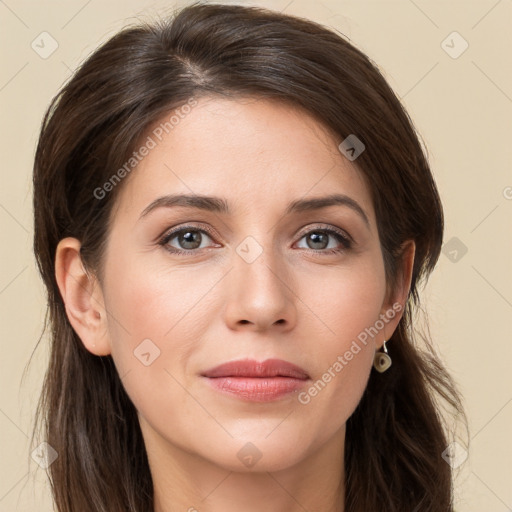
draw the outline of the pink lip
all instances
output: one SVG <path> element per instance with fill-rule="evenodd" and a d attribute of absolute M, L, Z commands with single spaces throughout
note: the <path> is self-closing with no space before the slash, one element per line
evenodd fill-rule
<path fill-rule="evenodd" d="M 264 402 L 274 400 L 302 388 L 309 377 L 305 370 L 289 362 L 277 359 L 269 359 L 262 362 L 251 360 L 242 360 L 225 363 L 204 372 L 202 376 L 207 377 L 210 385 L 217 390 L 228 394 L 235 395 L 239 398 L 259 402 Z"/>

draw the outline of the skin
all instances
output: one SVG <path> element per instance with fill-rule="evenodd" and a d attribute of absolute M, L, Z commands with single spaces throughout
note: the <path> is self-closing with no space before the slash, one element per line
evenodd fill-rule
<path fill-rule="evenodd" d="M 240 359 L 282 358 L 304 368 L 311 378 L 306 388 L 318 380 L 361 333 L 397 302 L 404 306 L 409 291 L 415 243 L 406 244 L 397 288 L 388 295 L 374 209 L 368 187 L 355 163 L 346 159 L 337 148 L 340 141 L 311 116 L 293 107 L 268 100 L 202 98 L 125 179 L 118 196 L 104 260 L 104 281 L 85 271 L 79 257 L 80 242 L 72 237 L 61 240 L 56 253 L 56 275 L 69 320 L 87 349 L 95 355 L 112 355 L 126 390 L 138 411 L 155 487 L 155 511 L 224 511 L 310 512 L 343 511 L 345 423 L 359 403 L 371 372 L 374 354 L 394 332 L 402 312 L 389 321 L 308 404 L 299 403 L 296 392 L 269 403 L 248 402 L 214 391 L 199 374 L 220 363 Z M 140 219 L 141 212 L 158 197 L 173 193 L 214 195 L 226 199 L 232 211 L 229 215 L 182 207 L 158 208 Z M 283 214 L 290 200 L 324 196 L 334 193 L 345 194 L 357 202 L 368 216 L 369 226 L 355 210 L 342 205 L 287 215 Z M 195 231 L 199 247 L 182 256 L 170 253 L 157 240 L 176 226 L 211 227 L 214 236 Z M 332 226 L 350 235 L 354 241 L 348 249 L 331 233 L 322 247 L 311 242 L 310 234 Z M 133 353 L 145 338 L 157 346 L 161 354 L 147 367 Z M 255 446 L 262 458 L 249 468 L 236 455 L 248 442 Z M 250 264 L 236 252 L 248 235 L 258 242 L 248 250 L 263 252 Z M 175 236 L 167 245 L 182 250 L 192 247 Z M 329 255 L 330 248 L 342 250 Z"/>

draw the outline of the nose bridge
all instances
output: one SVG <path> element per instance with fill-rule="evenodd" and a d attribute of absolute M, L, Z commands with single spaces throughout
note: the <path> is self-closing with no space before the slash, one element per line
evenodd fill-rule
<path fill-rule="evenodd" d="M 258 236 L 258 239 L 251 235 L 247 236 L 236 248 L 237 257 L 235 260 L 235 266 L 238 274 L 237 278 L 241 278 L 241 284 L 247 284 L 247 288 L 251 287 L 253 292 L 261 287 L 269 293 L 281 292 L 281 289 L 284 285 L 281 274 L 284 272 L 284 266 L 280 259 L 280 255 L 275 250 L 274 242 L 269 232 Z"/>
<path fill-rule="evenodd" d="M 235 249 L 234 267 L 231 277 L 233 287 L 228 314 L 230 322 L 250 322 L 261 327 L 271 325 L 276 322 L 293 322 L 293 296 L 289 282 L 289 274 L 286 270 L 286 266 L 279 253 L 275 251 L 273 238 L 269 232 L 254 236 L 248 235 Z"/>

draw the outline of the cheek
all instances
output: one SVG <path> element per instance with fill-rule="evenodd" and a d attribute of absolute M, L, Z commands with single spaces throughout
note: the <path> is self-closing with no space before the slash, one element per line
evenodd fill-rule
<path fill-rule="evenodd" d="M 110 274 L 109 293 L 106 299 L 106 306 L 112 314 L 109 320 L 109 330 L 113 360 L 124 387 L 136 409 L 145 418 L 150 418 L 154 421 L 165 418 L 165 429 L 175 429 L 183 421 L 190 422 L 197 412 L 191 408 L 191 404 L 183 390 L 184 380 L 183 376 L 189 355 L 194 349 L 195 341 L 202 338 L 203 321 L 194 308 L 201 296 L 201 290 L 196 287 L 187 286 L 187 281 L 177 273 L 165 276 L 151 271 L 147 265 L 139 268 L 132 264 L 130 275 L 124 275 L 121 266 Z M 179 409 L 180 415 L 171 413 Z"/>
<path fill-rule="evenodd" d="M 326 346 L 338 351 L 347 349 L 353 340 L 358 340 L 365 346 L 364 341 L 372 345 L 376 331 L 370 328 L 374 326 L 379 317 L 385 296 L 385 278 L 382 260 L 373 256 L 361 260 L 358 264 L 341 269 L 337 269 L 328 276 L 316 281 L 316 287 L 314 279 L 307 283 L 302 293 L 305 294 L 306 289 L 315 290 L 313 294 L 310 293 L 311 300 L 308 304 L 312 311 L 322 322 L 326 329 L 322 329 L 327 335 Z M 317 282 L 324 282 L 328 284 L 319 288 Z"/>
<path fill-rule="evenodd" d="M 361 398 L 367 383 L 372 366 L 375 349 L 375 340 L 381 337 L 379 317 L 384 298 L 385 290 L 384 270 L 382 262 L 377 258 L 369 258 L 367 262 L 362 261 L 360 265 L 333 272 L 329 279 L 324 280 L 330 284 L 320 292 L 318 288 L 311 288 L 312 280 L 307 289 L 317 290 L 309 296 L 308 306 L 319 320 L 315 323 L 321 326 L 322 335 L 317 337 L 314 350 L 309 347 L 310 360 L 317 373 L 312 378 L 312 385 L 298 397 L 298 401 L 311 412 L 311 421 L 324 427 L 322 435 L 329 436 L 347 420 L 355 409 Z"/>
<path fill-rule="evenodd" d="M 208 293 L 222 276 L 222 272 L 212 269 L 206 273 L 202 272 L 198 278 L 198 273 L 189 268 L 180 268 L 161 265 L 155 268 L 147 258 L 139 257 L 111 266 L 107 288 L 106 304 L 116 318 L 113 323 L 112 341 L 115 348 L 124 350 L 126 344 L 125 339 L 128 333 L 133 343 L 139 343 L 146 338 L 150 338 L 158 345 L 169 346 L 185 331 L 192 335 L 206 325 L 204 310 L 208 302 Z"/>
<path fill-rule="evenodd" d="M 180 383 L 186 385 L 191 355 L 197 351 L 211 323 L 211 317 L 216 314 L 211 304 L 212 290 L 223 274 L 214 270 L 200 274 L 200 278 L 193 279 L 194 272 L 189 269 L 154 268 L 143 258 L 128 261 L 116 260 L 116 265 L 110 265 L 108 281 L 105 285 L 105 304 L 109 312 L 109 330 L 112 354 L 117 370 L 130 397 L 138 410 L 144 410 L 152 404 L 171 404 L 185 413 L 187 405 Z"/>

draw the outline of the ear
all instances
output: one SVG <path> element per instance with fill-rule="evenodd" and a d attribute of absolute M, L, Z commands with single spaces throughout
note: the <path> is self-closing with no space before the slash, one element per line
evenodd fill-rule
<path fill-rule="evenodd" d="M 410 290 L 416 248 L 414 240 L 408 240 L 401 245 L 401 258 L 399 267 L 397 271 L 396 287 L 388 294 L 381 310 L 381 316 L 384 320 L 385 325 L 382 331 L 382 335 L 383 339 L 377 342 L 377 348 L 382 347 L 384 340 L 389 340 L 403 315 Z"/>
<path fill-rule="evenodd" d="M 68 237 L 61 240 L 57 247 L 55 261 L 55 270 L 57 283 L 64 302 L 67 316 L 71 325 L 87 349 L 92 353 L 99 356 L 111 354 L 110 340 L 108 334 L 107 318 L 102 291 L 96 277 L 90 275 L 85 269 L 81 259 L 80 251 L 81 243 L 75 238 Z"/>

